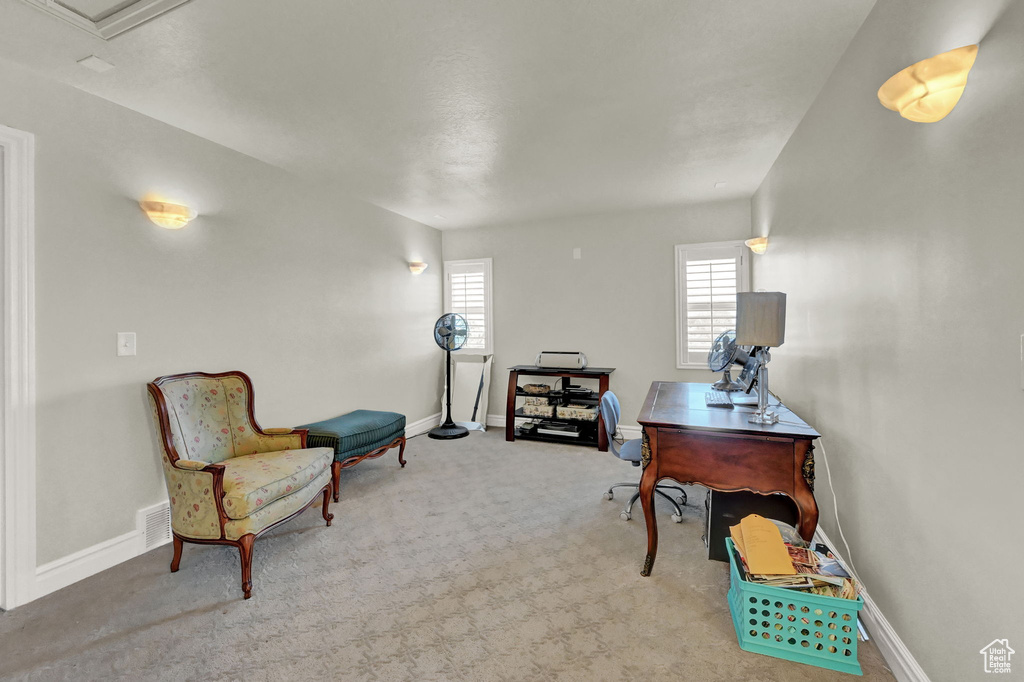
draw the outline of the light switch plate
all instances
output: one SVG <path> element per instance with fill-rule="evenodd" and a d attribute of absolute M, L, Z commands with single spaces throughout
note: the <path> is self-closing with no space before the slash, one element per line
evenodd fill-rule
<path fill-rule="evenodd" d="M 580 247 L 575 247 L 573 250 L 573 258 L 578 260 L 582 258 L 582 251 Z"/>
<path fill-rule="evenodd" d="M 1024 333 L 1021 336 L 1021 387 L 1024 391 Z"/>
<path fill-rule="evenodd" d="M 136 333 L 132 332 L 119 332 L 117 335 L 117 356 L 136 356 Z"/>

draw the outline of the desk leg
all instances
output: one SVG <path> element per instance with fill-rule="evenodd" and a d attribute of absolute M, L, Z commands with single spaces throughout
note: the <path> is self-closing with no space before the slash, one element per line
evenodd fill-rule
<path fill-rule="evenodd" d="M 648 538 L 647 552 L 641 572 L 641 576 L 647 577 L 651 574 L 657 551 L 658 539 L 658 533 L 654 497 L 658 478 L 656 462 L 652 462 L 652 453 L 656 452 L 657 440 L 657 430 L 651 433 L 645 428 L 642 435 L 643 441 L 642 463 L 644 467 L 639 489 L 640 497 L 645 520 Z"/>
<path fill-rule="evenodd" d="M 818 509 L 811 485 L 813 481 L 813 447 L 810 441 L 797 441 L 795 452 L 795 470 L 794 491 L 791 497 L 796 504 L 799 516 L 799 531 L 802 538 L 811 543 L 816 528 L 819 515 Z M 806 464 L 810 460 L 810 465 Z"/>
<path fill-rule="evenodd" d="M 516 394 L 518 382 L 518 372 L 513 370 L 509 374 L 508 392 L 507 396 L 505 438 L 509 442 L 513 442 L 515 439 L 514 433 L 515 429 Z"/>

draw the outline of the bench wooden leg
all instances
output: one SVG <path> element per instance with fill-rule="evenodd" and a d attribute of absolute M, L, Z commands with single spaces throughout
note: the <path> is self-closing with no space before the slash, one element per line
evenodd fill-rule
<path fill-rule="evenodd" d="M 335 461 L 332 464 L 332 478 L 333 498 L 334 502 L 338 502 L 340 498 L 340 475 L 342 467 L 341 462 Z"/>
<path fill-rule="evenodd" d="M 403 435 L 401 438 L 400 436 L 400 441 L 398 457 L 400 465 L 403 469 L 406 464 L 406 462 L 404 459 L 404 451 L 406 444 L 406 439 Z"/>

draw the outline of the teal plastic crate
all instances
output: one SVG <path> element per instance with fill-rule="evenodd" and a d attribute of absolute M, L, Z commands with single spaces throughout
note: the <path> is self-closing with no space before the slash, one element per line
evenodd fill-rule
<path fill-rule="evenodd" d="M 730 560 L 730 585 L 728 600 L 739 644 L 743 650 L 857 675 L 863 674 L 857 659 L 857 615 L 864 604 L 859 595 L 856 601 L 812 594 L 800 591 L 761 585 L 744 580 L 731 537 L 725 539 Z"/>

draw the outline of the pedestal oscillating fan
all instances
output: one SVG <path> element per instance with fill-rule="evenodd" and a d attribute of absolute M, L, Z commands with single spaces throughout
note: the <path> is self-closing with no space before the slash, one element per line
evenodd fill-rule
<path fill-rule="evenodd" d="M 439 318 L 435 324 L 434 333 L 434 338 L 439 347 L 446 352 L 446 404 L 445 421 L 439 426 L 428 432 L 428 437 L 436 439 L 454 439 L 467 436 L 469 432 L 467 428 L 455 423 L 451 416 L 451 351 L 461 349 L 468 337 L 468 324 L 462 316 L 454 313 L 446 313 Z"/>

